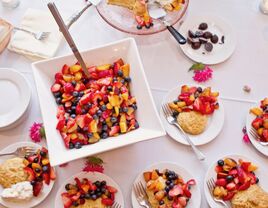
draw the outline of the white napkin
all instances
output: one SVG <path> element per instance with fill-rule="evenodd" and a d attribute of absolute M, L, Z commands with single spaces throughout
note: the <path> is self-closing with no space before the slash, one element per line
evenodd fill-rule
<path fill-rule="evenodd" d="M 50 58 L 54 56 L 59 46 L 62 39 L 62 35 L 59 30 L 57 25 L 52 15 L 48 12 L 32 9 L 28 9 L 25 14 L 22 20 L 20 27 L 34 32 L 36 31 L 51 32 L 47 38 L 43 40 L 36 40 L 32 35 L 22 31 L 16 31 L 8 47 L 9 50 L 13 51 L 26 56 L 27 57 L 36 60 Z"/>

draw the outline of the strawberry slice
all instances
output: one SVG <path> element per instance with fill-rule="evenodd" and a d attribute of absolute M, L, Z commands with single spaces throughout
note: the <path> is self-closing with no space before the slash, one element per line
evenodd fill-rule
<path fill-rule="evenodd" d="M 57 83 L 56 82 L 53 86 L 52 84 L 51 91 L 54 93 L 59 92 L 61 88 L 61 85 Z"/>
<path fill-rule="evenodd" d="M 196 181 L 194 179 L 191 179 L 185 183 L 188 185 L 196 185 Z"/>
<path fill-rule="evenodd" d="M 55 180 L 56 179 L 56 175 L 55 170 L 53 167 L 50 167 L 50 175 L 49 175 L 51 180 Z"/>
<path fill-rule="evenodd" d="M 178 203 L 181 205 L 183 206 L 181 207 L 185 207 L 187 203 L 187 198 L 182 196 L 183 197 L 178 197 Z"/>
<path fill-rule="evenodd" d="M 70 94 L 74 91 L 74 88 L 72 84 L 70 83 L 65 83 L 63 87 L 63 88 L 65 92 L 65 93 Z"/>
<path fill-rule="evenodd" d="M 268 129 L 264 129 L 263 132 L 263 134 L 262 135 L 265 140 L 268 141 Z"/>
<path fill-rule="evenodd" d="M 24 170 L 28 175 L 28 181 L 32 181 L 35 180 L 35 174 L 33 170 L 34 169 L 28 168 L 30 167 L 25 167 Z"/>
<path fill-rule="evenodd" d="M 228 183 L 226 186 L 226 188 L 228 191 L 232 191 L 236 189 L 236 184 L 234 182 L 230 182 L 232 183 Z"/>
<path fill-rule="evenodd" d="M 217 179 L 215 184 L 218 186 L 223 186 L 224 188 L 227 183 L 226 179 L 224 178 L 219 178 L 221 179 Z"/>
<path fill-rule="evenodd" d="M 82 83 L 77 83 L 74 89 L 74 90 L 79 92 L 85 90 L 86 88 L 86 86 Z"/>
<path fill-rule="evenodd" d="M 178 202 L 174 201 L 172 204 L 172 208 L 183 208 L 183 206 Z"/>
<path fill-rule="evenodd" d="M 252 125 L 254 129 L 258 130 L 261 126 L 262 124 L 263 126 L 263 119 L 258 117 L 257 118 L 253 120 Z"/>
<path fill-rule="evenodd" d="M 110 85 L 112 81 L 112 77 L 105 77 L 107 78 L 102 78 L 97 81 L 97 84 L 102 85 L 109 86 Z"/>
<path fill-rule="evenodd" d="M 61 118 L 59 118 L 56 128 L 56 129 L 60 131 L 64 128 L 65 124 L 65 119 L 62 115 Z"/>
<path fill-rule="evenodd" d="M 112 199 L 108 198 L 103 198 L 101 201 L 102 204 L 108 206 L 112 206 L 114 202 Z"/>
<path fill-rule="evenodd" d="M 117 191 L 117 189 L 111 186 L 108 186 L 106 187 L 109 192 L 112 193 L 116 193 Z"/>
<path fill-rule="evenodd" d="M 36 198 L 38 196 L 41 191 L 43 187 L 43 182 L 36 182 L 34 186 L 33 187 L 33 194 Z"/>
<path fill-rule="evenodd" d="M 225 201 L 228 201 L 232 199 L 235 194 L 235 192 L 228 192 L 226 196 L 223 197 L 224 202 Z"/>
<path fill-rule="evenodd" d="M 88 94 L 83 95 L 79 102 L 80 105 L 84 105 L 89 103 L 91 99 L 91 94 L 90 93 Z"/>
<path fill-rule="evenodd" d="M 64 208 L 70 208 L 72 205 L 72 201 L 69 197 L 68 193 L 62 193 L 61 195 L 63 204 L 64 206 Z"/>
<path fill-rule="evenodd" d="M 42 176 L 45 183 L 45 184 L 49 185 L 50 183 L 50 177 L 48 173 L 43 173 Z"/>
<path fill-rule="evenodd" d="M 63 80 L 63 76 L 62 73 L 59 72 L 55 74 L 55 79 L 56 83 L 60 83 L 60 80 Z"/>
<path fill-rule="evenodd" d="M 61 118 L 59 117 L 64 116 L 65 112 L 64 108 L 61 104 L 61 106 L 58 106 L 57 113 L 57 118 Z"/>
<path fill-rule="evenodd" d="M 248 189 L 249 188 L 251 184 L 251 180 L 249 180 L 243 184 L 242 185 L 238 187 L 238 191 L 242 191 Z"/>
<path fill-rule="evenodd" d="M 62 68 L 62 74 L 69 74 L 70 73 L 69 69 L 71 68 L 67 65 L 65 63 Z"/>
<path fill-rule="evenodd" d="M 118 126 L 112 126 L 110 132 L 109 131 L 109 136 L 113 136 L 117 134 L 120 130 L 120 127 Z"/>
<path fill-rule="evenodd" d="M 183 189 L 180 187 L 182 186 L 176 185 L 168 192 L 169 196 L 173 197 L 183 194 Z"/>
<path fill-rule="evenodd" d="M 243 184 L 244 182 L 245 184 L 246 176 L 246 175 L 243 169 L 239 167 L 237 169 L 239 182 Z"/>
<path fill-rule="evenodd" d="M 241 165 L 241 167 L 244 171 L 248 172 L 249 168 L 249 167 L 251 164 L 251 162 L 245 162 L 243 161 Z"/>

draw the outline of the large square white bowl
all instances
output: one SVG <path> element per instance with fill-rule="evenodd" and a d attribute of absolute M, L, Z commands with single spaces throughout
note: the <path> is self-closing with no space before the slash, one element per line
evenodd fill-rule
<path fill-rule="evenodd" d="M 82 55 L 85 61 L 89 66 L 94 65 L 99 65 L 114 62 L 117 58 L 122 58 L 125 62 L 130 64 L 130 76 L 132 80 L 131 87 L 132 94 L 137 98 L 137 103 L 138 109 L 136 113 L 137 119 L 141 127 L 129 133 L 106 139 L 94 144 L 84 146 L 80 149 L 66 149 L 60 134 L 56 129 L 57 120 L 56 115 L 57 109 L 57 105 L 53 96 L 50 90 L 50 88 L 53 83 L 55 73 L 59 71 L 65 63 L 69 65 L 76 63 L 76 59 L 73 55 L 69 55 L 38 62 L 32 64 L 33 71 L 40 103 L 41 111 L 46 132 L 48 149 L 50 154 L 50 160 L 52 167 L 69 161 L 121 147 L 138 142 L 158 137 L 165 135 L 165 131 L 162 125 L 153 100 L 141 61 L 137 47 L 134 39 L 129 38 L 82 52 Z"/>

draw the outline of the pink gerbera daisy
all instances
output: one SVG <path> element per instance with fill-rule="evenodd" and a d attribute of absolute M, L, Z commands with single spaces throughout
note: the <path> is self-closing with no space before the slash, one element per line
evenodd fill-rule
<path fill-rule="evenodd" d="M 32 126 L 31 125 L 29 132 L 30 130 L 30 137 L 32 140 L 32 141 L 36 142 L 36 143 L 41 141 L 42 138 L 45 138 L 45 131 L 42 123 L 40 123 L 34 122 Z"/>

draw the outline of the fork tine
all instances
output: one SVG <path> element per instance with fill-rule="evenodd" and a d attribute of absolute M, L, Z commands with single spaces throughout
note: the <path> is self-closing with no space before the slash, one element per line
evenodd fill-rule
<path fill-rule="evenodd" d="M 172 115 L 173 111 L 169 106 L 170 105 L 166 104 L 166 108 L 168 109 L 170 115 Z"/>
<path fill-rule="evenodd" d="M 137 198 L 139 197 L 139 193 L 137 188 L 137 184 L 134 184 L 134 192 Z"/>
<path fill-rule="evenodd" d="M 170 116 L 171 115 L 169 109 L 170 108 L 166 106 L 169 104 L 164 104 L 165 112 L 166 112 L 166 116 Z"/>
<path fill-rule="evenodd" d="M 259 137 L 255 130 L 254 131 L 252 127 L 250 130 L 250 134 L 256 139 L 256 138 L 259 139 Z"/>
<path fill-rule="evenodd" d="M 139 185 L 141 189 L 143 195 L 146 196 L 147 196 L 146 189 L 145 191 L 144 187 L 140 181 L 139 184 Z"/>
<path fill-rule="evenodd" d="M 137 187 L 139 191 L 139 195 L 142 196 L 143 196 L 142 188 L 141 187 L 139 182 L 137 186 Z"/>
<path fill-rule="evenodd" d="M 165 108 L 165 104 L 162 104 L 162 109 L 164 113 L 165 116 L 167 116 L 167 113 Z"/>

